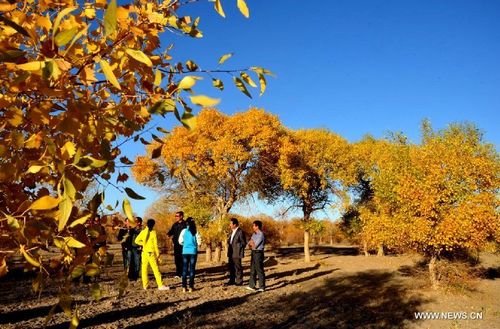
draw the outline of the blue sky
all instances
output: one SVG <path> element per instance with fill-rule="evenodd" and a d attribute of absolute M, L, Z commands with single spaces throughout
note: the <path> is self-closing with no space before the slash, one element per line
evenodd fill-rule
<path fill-rule="evenodd" d="M 218 108 L 228 114 L 256 106 L 278 115 L 283 124 L 293 129 L 326 127 L 351 141 L 356 141 L 366 134 L 382 137 L 389 131 L 402 131 L 412 142 L 419 143 L 419 123 L 427 117 L 438 130 L 450 123 L 467 121 L 475 123 L 485 134 L 485 140 L 499 146 L 500 139 L 500 2 L 495 0 L 386 1 L 368 0 L 333 1 L 247 0 L 250 11 L 250 19 L 246 19 L 238 12 L 235 1 L 221 1 L 227 16 L 223 19 L 214 11 L 211 3 L 203 1 L 186 6 L 181 14 L 201 17 L 200 27 L 204 34 L 203 39 L 193 39 L 167 34 L 162 38 L 162 47 L 174 43 L 171 53 L 176 61 L 194 60 L 203 69 L 216 68 L 219 56 L 231 52 L 235 55 L 221 66 L 226 69 L 262 66 L 275 73 L 278 77 L 268 79 L 268 89 L 261 98 L 255 90 L 251 99 L 242 94 L 232 85 L 229 75 L 219 76 L 224 80 L 226 88 L 221 92 L 213 88 L 209 77 L 196 86 L 195 92 L 223 99 Z M 135 212 L 140 215 L 156 198 L 156 194 L 130 181 L 126 184 L 148 199 L 141 201 L 131 200 Z M 235 208 L 243 214 L 273 213 L 274 209 L 252 202 Z M 142 144 L 127 143 L 123 152 L 131 159 L 145 151 Z M 108 204 L 124 197 L 110 187 L 106 191 Z M 172 117 L 153 121 L 167 129 L 176 123 Z"/>

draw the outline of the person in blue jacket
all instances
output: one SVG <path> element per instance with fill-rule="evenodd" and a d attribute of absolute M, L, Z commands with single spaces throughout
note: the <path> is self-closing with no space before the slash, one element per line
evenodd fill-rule
<path fill-rule="evenodd" d="M 182 245 L 183 266 L 182 277 L 182 284 L 183 292 L 186 292 L 187 284 L 187 276 L 189 270 L 189 292 L 192 292 L 194 288 L 194 282 L 196 262 L 197 260 L 198 246 L 201 242 L 200 236 L 197 231 L 195 222 L 192 217 L 188 217 L 186 221 L 187 227 L 180 232 L 178 244 Z"/>

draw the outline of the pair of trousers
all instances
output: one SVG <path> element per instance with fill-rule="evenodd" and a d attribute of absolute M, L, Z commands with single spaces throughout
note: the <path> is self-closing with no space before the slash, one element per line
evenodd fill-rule
<path fill-rule="evenodd" d="M 264 263 L 263 265 L 264 259 L 264 252 L 257 250 L 252 250 L 251 255 L 251 265 L 249 283 L 249 287 L 255 288 L 256 282 L 257 278 L 259 283 L 259 288 L 265 289 L 265 282 Z"/>
<path fill-rule="evenodd" d="M 229 283 L 231 283 L 242 284 L 243 280 L 243 269 L 242 265 L 241 258 L 237 258 L 229 257 L 228 261 L 229 273 Z"/>
<path fill-rule="evenodd" d="M 187 277 L 189 273 L 189 286 L 190 288 L 194 288 L 194 281 L 196 264 L 197 258 L 197 254 L 183 254 L 183 262 L 182 283 L 182 287 L 185 288 L 187 287 Z"/>
<path fill-rule="evenodd" d="M 182 277 L 183 267 L 183 257 L 182 253 L 183 247 L 182 245 L 174 244 L 174 258 L 176 269 L 176 276 Z"/>
<path fill-rule="evenodd" d="M 141 267 L 141 251 L 136 248 L 132 248 L 132 249 L 127 250 L 128 266 L 128 278 L 131 280 L 137 280 L 139 277 L 139 275 Z"/>
<path fill-rule="evenodd" d="M 159 272 L 157 260 L 155 255 L 151 252 L 143 252 L 142 255 L 141 273 L 142 279 L 143 288 L 147 288 L 149 279 L 148 278 L 148 266 L 151 266 L 156 282 L 158 286 L 159 287 L 163 286 L 162 280 L 161 277 L 161 273 Z"/>

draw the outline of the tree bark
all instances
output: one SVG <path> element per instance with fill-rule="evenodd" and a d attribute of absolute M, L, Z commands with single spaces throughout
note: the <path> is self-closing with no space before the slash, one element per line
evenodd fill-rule
<path fill-rule="evenodd" d="M 383 243 L 382 245 L 381 243 L 378 247 L 377 255 L 378 257 L 383 256 L 385 255 Z"/>
<path fill-rule="evenodd" d="M 215 249 L 214 259 L 212 260 L 216 263 L 219 263 L 221 259 L 221 250 L 222 248 L 220 243 L 218 243 Z"/>
<path fill-rule="evenodd" d="M 368 249 L 368 245 L 366 241 L 364 239 L 363 244 L 363 251 L 365 256 L 368 257 L 369 255 Z"/>
<path fill-rule="evenodd" d="M 210 244 L 207 244 L 206 250 L 205 261 L 208 263 L 210 263 L 212 259 L 212 252 Z"/>
<path fill-rule="evenodd" d="M 308 263 L 312 260 L 310 258 L 310 254 L 309 241 L 310 235 L 309 231 L 305 230 L 304 233 L 304 250 L 305 262 Z"/>

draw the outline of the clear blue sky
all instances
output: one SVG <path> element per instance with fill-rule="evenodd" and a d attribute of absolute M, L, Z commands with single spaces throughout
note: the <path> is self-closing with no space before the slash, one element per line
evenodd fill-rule
<path fill-rule="evenodd" d="M 485 139 L 498 147 L 500 140 L 500 0 L 440 0 L 388 1 L 366 0 L 332 1 L 246 0 L 250 10 L 250 19 L 245 19 L 238 11 L 234 1 L 222 1 L 227 18 L 220 17 L 213 9 L 213 5 L 204 1 L 188 5 L 181 13 L 201 17 L 200 29 L 205 33 L 203 39 L 191 39 L 167 34 L 162 40 L 162 47 L 174 42 L 173 56 L 175 61 L 193 60 L 204 69 L 215 68 L 219 57 L 230 52 L 236 53 L 221 67 L 226 69 L 261 65 L 277 74 L 277 78 L 268 78 L 268 90 L 261 98 L 255 90 L 253 99 L 249 99 L 238 91 L 231 83 L 229 74 L 223 77 L 227 89 L 221 92 L 213 88 L 208 76 L 194 91 L 223 99 L 218 108 L 228 114 L 256 106 L 278 115 L 283 124 L 293 129 L 326 127 L 351 141 L 356 141 L 366 134 L 382 137 L 389 131 L 402 131 L 413 142 L 418 143 L 420 121 L 427 117 L 436 129 L 443 128 L 450 123 L 467 121 L 475 123 L 485 134 Z M 154 193 L 131 182 L 125 184 L 148 198 L 144 201 L 131 200 L 135 212 L 140 215 L 156 197 Z M 123 152 L 132 159 L 145 151 L 141 143 L 128 143 Z M 259 203 L 239 207 L 240 212 L 273 212 Z M 109 204 L 123 197 L 110 188 L 106 191 Z M 176 122 L 171 118 L 154 121 L 167 129 Z"/>

